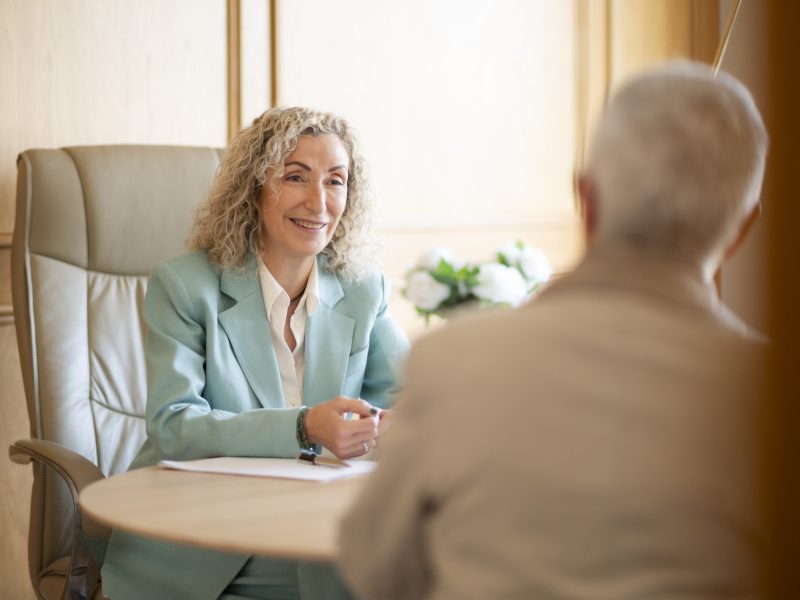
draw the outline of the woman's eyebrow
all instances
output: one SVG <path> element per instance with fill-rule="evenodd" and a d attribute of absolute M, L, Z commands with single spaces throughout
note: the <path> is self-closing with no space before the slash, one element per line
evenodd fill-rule
<path fill-rule="evenodd" d="M 300 161 L 290 161 L 284 164 L 284 168 L 293 165 L 299 166 L 301 168 L 307 171 L 311 171 L 312 170 L 310 166 Z M 347 171 L 347 165 L 341 164 L 330 168 L 327 172 L 332 172 L 338 170 L 343 170 Z"/>
<path fill-rule="evenodd" d="M 287 167 L 291 165 L 296 165 L 307 171 L 311 171 L 311 167 L 306 164 L 299 161 L 291 161 L 286 163 L 285 163 L 284 167 Z"/>

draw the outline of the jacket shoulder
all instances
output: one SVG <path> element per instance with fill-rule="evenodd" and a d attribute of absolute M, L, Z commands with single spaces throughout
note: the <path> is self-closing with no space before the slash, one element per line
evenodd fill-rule
<path fill-rule="evenodd" d="M 187 280 L 219 279 L 221 271 L 220 267 L 210 262 L 206 250 L 197 250 L 156 263 L 153 268 L 151 276 L 172 277 L 178 276 L 182 279 Z"/>
<path fill-rule="evenodd" d="M 356 290 L 364 290 L 368 292 L 378 293 L 383 294 L 386 279 L 382 273 L 377 270 L 370 270 L 359 278 L 355 280 L 340 280 L 343 290 L 347 293 Z"/>
<path fill-rule="evenodd" d="M 198 250 L 171 258 L 156 264 L 153 268 L 150 276 L 151 282 L 155 280 L 168 289 L 183 288 L 190 297 L 201 297 L 210 294 L 215 295 L 219 292 L 222 269 L 217 265 L 209 261 L 205 250 Z"/>

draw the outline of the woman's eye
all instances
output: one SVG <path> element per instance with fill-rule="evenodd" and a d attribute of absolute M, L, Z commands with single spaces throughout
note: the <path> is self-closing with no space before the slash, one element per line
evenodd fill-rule
<path fill-rule="evenodd" d="M 329 180 L 329 184 L 341 186 L 345 185 L 343 180 L 336 178 L 334 179 Z"/>
<path fill-rule="evenodd" d="M 287 182 L 288 181 L 295 182 L 302 182 L 302 178 L 301 175 L 297 174 L 291 174 L 286 177 Z"/>

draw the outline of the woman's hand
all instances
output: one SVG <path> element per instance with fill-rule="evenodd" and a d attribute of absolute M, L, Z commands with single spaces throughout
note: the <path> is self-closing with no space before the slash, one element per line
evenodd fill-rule
<path fill-rule="evenodd" d="M 380 411 L 363 400 L 341 396 L 309 409 L 305 419 L 306 435 L 311 443 L 320 444 L 332 452 L 340 460 L 364 455 L 376 446 L 376 439 L 385 429 L 390 419 L 390 415 L 382 416 L 386 411 Z M 361 418 L 349 420 L 344 417 L 346 413 L 358 414 Z"/>

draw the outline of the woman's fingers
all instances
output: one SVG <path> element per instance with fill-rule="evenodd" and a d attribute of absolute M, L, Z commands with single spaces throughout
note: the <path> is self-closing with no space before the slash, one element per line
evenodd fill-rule
<path fill-rule="evenodd" d="M 343 397 L 338 398 L 310 408 L 306 416 L 306 435 L 310 442 L 321 444 L 340 458 L 347 458 L 363 455 L 365 451 L 363 445 L 367 444 L 367 450 L 371 449 L 375 439 L 379 433 L 379 413 L 373 414 L 373 407 L 364 401 Z M 357 414 L 361 418 L 353 419 L 344 417 L 348 414 Z"/>
<path fill-rule="evenodd" d="M 345 422 L 345 427 L 333 441 L 331 445 L 326 447 L 340 458 L 344 455 L 348 457 L 359 456 L 364 454 L 376 446 L 377 429 L 374 425 L 366 429 L 354 430 L 352 428 L 357 422 L 353 423 Z"/>
<path fill-rule="evenodd" d="M 341 459 L 352 458 L 363 456 L 376 447 L 377 443 L 375 439 L 363 442 L 345 447 L 341 450 L 341 454 L 337 454 L 337 457 Z"/>
<path fill-rule="evenodd" d="M 328 402 L 330 402 L 341 414 L 349 413 L 358 415 L 361 417 L 377 417 L 381 411 L 367 402 L 361 399 L 356 399 L 344 396 L 340 396 Z"/>

